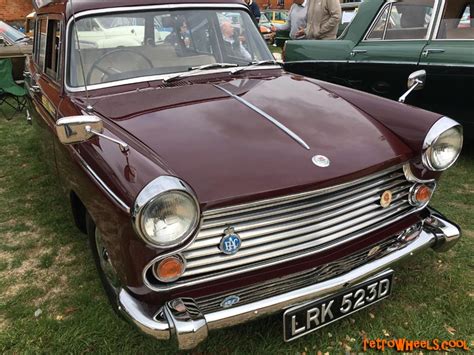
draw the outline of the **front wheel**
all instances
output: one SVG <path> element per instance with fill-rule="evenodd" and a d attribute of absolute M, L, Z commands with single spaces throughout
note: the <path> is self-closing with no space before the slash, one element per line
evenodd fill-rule
<path fill-rule="evenodd" d="M 110 259 L 109 254 L 105 245 L 101 233 L 88 213 L 86 219 L 89 242 L 92 253 L 100 279 L 106 294 L 115 311 L 118 312 L 117 296 L 118 298 L 118 288 L 119 284 L 117 275 L 114 267 Z"/>

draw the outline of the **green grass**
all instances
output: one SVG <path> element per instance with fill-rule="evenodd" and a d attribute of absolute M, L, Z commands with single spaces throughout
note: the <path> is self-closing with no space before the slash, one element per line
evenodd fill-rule
<path fill-rule="evenodd" d="M 27 126 L 22 115 L 8 122 L 0 115 L 1 152 L 0 160 L 0 353 L 7 353 L 150 353 L 174 353 L 178 351 L 173 344 L 156 341 L 144 335 L 114 314 L 101 288 L 85 238 L 74 226 L 66 201 L 60 193 L 57 178 L 49 173 L 39 154 L 41 141 L 35 138 L 31 126 Z M 364 333 L 370 338 L 403 337 L 414 339 L 466 339 L 474 348 L 474 262 L 472 256 L 474 249 L 474 148 L 464 150 L 462 158 L 441 180 L 433 205 L 462 226 L 465 235 L 455 248 L 444 254 L 437 254 L 430 250 L 397 268 L 393 296 L 387 300 L 291 343 L 282 342 L 282 316 L 277 315 L 225 330 L 211 332 L 210 338 L 195 350 L 195 354 L 234 353 L 279 353 L 290 354 L 301 353 L 361 351 L 361 343 Z"/>

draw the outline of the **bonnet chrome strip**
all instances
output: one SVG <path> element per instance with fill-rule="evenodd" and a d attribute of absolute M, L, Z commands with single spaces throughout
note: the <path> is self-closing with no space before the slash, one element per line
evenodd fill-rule
<path fill-rule="evenodd" d="M 283 131 L 307 150 L 310 150 L 310 148 L 306 142 L 294 132 L 280 122 L 276 119 L 265 112 L 244 99 L 237 95 L 236 95 L 220 86 L 216 85 L 212 85 L 214 86 L 227 94 L 238 101 L 245 105 L 265 118 Z"/>

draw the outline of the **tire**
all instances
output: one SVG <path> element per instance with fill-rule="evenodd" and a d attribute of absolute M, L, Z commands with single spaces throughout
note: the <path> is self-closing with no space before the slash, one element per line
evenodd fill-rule
<path fill-rule="evenodd" d="M 99 276 L 107 297 L 115 312 L 120 315 L 118 308 L 118 288 L 114 286 L 114 282 L 117 286 L 117 281 L 113 282 L 110 275 L 114 274 L 113 267 L 107 259 L 107 252 L 101 241 L 100 233 L 90 215 L 86 212 L 86 223 L 89 242 L 90 247 Z M 99 249 L 103 250 L 102 251 L 100 256 Z"/>

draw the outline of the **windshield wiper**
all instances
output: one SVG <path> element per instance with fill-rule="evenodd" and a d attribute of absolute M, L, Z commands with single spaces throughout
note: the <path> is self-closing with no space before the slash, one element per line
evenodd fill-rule
<path fill-rule="evenodd" d="M 246 66 L 243 66 L 231 71 L 232 74 L 236 74 L 246 70 L 249 70 L 255 67 L 266 65 L 277 65 L 281 66 L 281 63 L 278 62 L 274 60 L 265 60 L 261 61 L 251 62 Z"/>
<path fill-rule="evenodd" d="M 237 64 L 229 63 L 213 63 L 209 64 L 203 65 L 196 67 L 191 67 L 188 72 L 179 73 L 179 74 L 172 75 L 164 79 L 163 80 L 164 83 L 168 83 L 186 77 L 190 76 L 196 73 L 197 72 L 205 70 L 209 70 L 219 68 L 224 68 L 235 67 L 239 66 Z"/>

